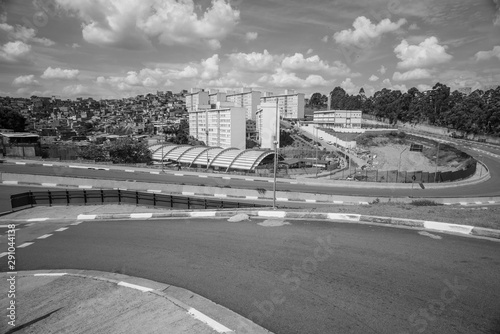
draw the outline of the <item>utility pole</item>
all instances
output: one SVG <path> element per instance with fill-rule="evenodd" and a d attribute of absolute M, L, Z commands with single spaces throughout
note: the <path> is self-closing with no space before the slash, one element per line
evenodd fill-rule
<path fill-rule="evenodd" d="M 276 99 L 276 115 L 275 134 L 275 138 L 274 143 L 275 147 L 274 168 L 274 172 L 273 193 L 273 210 L 276 210 L 276 180 L 277 169 L 278 159 L 278 154 L 279 134 L 279 114 L 278 103 L 278 99 Z"/>

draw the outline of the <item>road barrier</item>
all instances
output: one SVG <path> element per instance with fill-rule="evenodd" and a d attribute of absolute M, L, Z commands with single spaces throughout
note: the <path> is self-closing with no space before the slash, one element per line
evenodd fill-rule
<path fill-rule="evenodd" d="M 122 190 L 72 190 L 50 191 L 32 191 L 11 195 L 11 202 L 12 210 L 29 206 L 46 205 L 50 206 L 55 205 L 83 205 L 119 203 L 141 205 L 157 207 L 183 209 L 238 208 L 265 207 L 259 204 L 213 199 L 197 198 L 159 194 L 152 192 L 145 192 Z"/>

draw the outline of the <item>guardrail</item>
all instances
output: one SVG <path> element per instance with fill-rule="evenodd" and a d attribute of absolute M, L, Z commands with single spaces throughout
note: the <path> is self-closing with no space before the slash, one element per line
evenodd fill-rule
<path fill-rule="evenodd" d="M 233 201 L 186 197 L 135 191 L 121 190 L 62 190 L 60 191 L 32 191 L 11 195 L 11 204 L 12 210 L 29 206 L 46 205 L 50 206 L 55 205 L 88 205 L 119 203 L 141 205 L 166 208 L 185 209 L 236 208 L 263 207 L 265 206 L 253 203 L 244 203 Z"/>

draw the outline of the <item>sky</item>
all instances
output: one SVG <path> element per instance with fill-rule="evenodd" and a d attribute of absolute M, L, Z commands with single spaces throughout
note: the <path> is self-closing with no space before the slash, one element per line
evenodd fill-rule
<path fill-rule="evenodd" d="M 264 92 L 282 93 L 286 88 L 309 95 L 316 92 L 326 95 L 338 85 L 351 94 L 357 94 L 362 87 L 368 96 L 384 88 L 405 91 L 415 86 L 423 92 L 440 82 L 454 89 L 465 87 L 483 89 L 500 84 L 500 0 L 205 0 L 0 0 L 0 96 L 28 97 L 33 96 L 54 96 L 62 98 L 91 97 L 98 99 L 119 98 L 170 90 L 175 93 L 194 87 L 224 91 L 248 87 Z"/>

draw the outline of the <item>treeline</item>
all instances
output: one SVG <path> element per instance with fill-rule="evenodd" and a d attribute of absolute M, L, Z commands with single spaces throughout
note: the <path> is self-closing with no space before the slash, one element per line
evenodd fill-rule
<path fill-rule="evenodd" d="M 340 87 L 336 87 L 330 92 L 331 102 L 329 109 L 360 110 L 364 113 L 372 115 L 380 119 L 388 119 L 390 123 L 394 124 L 398 121 L 416 124 L 427 124 L 436 126 L 445 127 L 470 134 L 500 135 L 500 86 L 486 91 L 477 90 L 468 95 L 457 91 L 451 92 L 449 87 L 438 82 L 431 90 L 421 92 L 416 88 L 412 88 L 404 93 L 398 90 L 383 89 L 377 92 L 371 97 L 366 97 L 363 89 L 356 95 L 349 95 Z"/>

